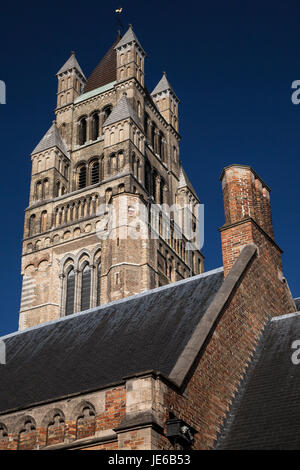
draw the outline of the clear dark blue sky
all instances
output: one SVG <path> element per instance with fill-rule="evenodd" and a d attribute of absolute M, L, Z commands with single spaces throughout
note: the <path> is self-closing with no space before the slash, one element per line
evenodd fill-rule
<path fill-rule="evenodd" d="M 56 74 L 73 49 L 86 76 L 92 71 L 116 37 L 117 25 L 113 12 L 121 4 L 124 9 L 123 21 L 126 26 L 131 23 L 148 56 L 146 60 L 146 85 L 151 92 L 164 70 L 181 101 L 180 108 L 181 159 L 201 200 L 205 205 L 205 241 L 206 271 L 221 265 L 220 235 L 217 230 L 224 222 L 222 197 L 219 177 L 223 166 L 233 163 L 250 164 L 272 189 L 271 197 L 276 240 L 283 249 L 284 272 L 294 296 L 300 296 L 298 277 L 299 267 L 299 253 L 300 107 L 291 103 L 291 82 L 300 78 L 300 4 L 298 0 L 278 0 L 158 1 L 145 2 L 140 0 L 116 1 L 69 1 L 33 2 L 29 0 L 21 3 L 7 2 L 1 4 L 1 46 L 0 79 L 5 81 L 7 86 L 7 104 L 0 107 L 2 219 L 1 240 L 1 304 L 0 335 L 17 329 L 21 285 L 20 266 L 24 210 L 28 202 L 31 165 L 30 153 L 50 126 L 54 116 L 56 93 Z"/>

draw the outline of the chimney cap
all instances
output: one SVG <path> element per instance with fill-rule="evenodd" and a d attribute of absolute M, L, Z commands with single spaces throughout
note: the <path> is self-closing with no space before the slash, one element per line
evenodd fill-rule
<path fill-rule="evenodd" d="M 259 180 L 262 184 L 263 187 L 267 189 L 270 194 L 271 190 L 269 187 L 257 173 L 251 166 L 242 164 L 232 164 L 223 168 L 222 172 L 220 176 L 220 180 L 222 181 L 224 177 L 226 170 L 230 169 L 231 168 L 238 168 L 247 169 L 252 172 L 255 178 L 259 179 Z"/>

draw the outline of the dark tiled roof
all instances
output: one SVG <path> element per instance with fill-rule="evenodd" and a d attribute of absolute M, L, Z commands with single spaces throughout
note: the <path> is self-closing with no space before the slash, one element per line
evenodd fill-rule
<path fill-rule="evenodd" d="M 91 91 L 95 89 L 103 86 L 116 80 L 116 70 L 117 62 L 115 46 L 117 45 L 120 40 L 121 36 L 119 34 L 116 40 L 103 58 L 88 78 L 84 89 L 84 93 Z"/>
<path fill-rule="evenodd" d="M 6 365 L 0 365 L 0 413 L 11 409 L 24 408 L 36 403 L 103 387 L 121 381 L 123 377 L 145 371 L 154 370 L 168 376 L 223 282 L 223 270 L 219 269 L 100 307 L 1 338 L 6 344 Z"/>
<path fill-rule="evenodd" d="M 263 450 L 300 449 L 300 365 L 293 364 L 292 355 L 295 351 L 292 347 L 293 342 L 300 339 L 300 313 L 275 318 L 269 322 L 262 337 L 242 385 L 234 401 L 223 430 L 216 445 L 216 449 L 258 449 Z"/>

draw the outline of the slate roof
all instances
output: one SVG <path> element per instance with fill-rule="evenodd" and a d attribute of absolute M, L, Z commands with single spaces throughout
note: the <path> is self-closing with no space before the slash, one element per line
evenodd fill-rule
<path fill-rule="evenodd" d="M 72 68 L 76 68 L 85 79 L 85 76 L 75 56 L 75 54 L 73 51 L 70 57 L 67 61 L 61 68 L 57 73 L 57 75 L 72 69 Z"/>
<path fill-rule="evenodd" d="M 116 104 L 111 113 L 106 120 L 102 126 L 106 126 L 117 122 L 124 119 L 131 118 L 140 128 L 141 126 L 140 120 L 137 114 L 132 107 L 126 96 L 126 94 L 123 94 L 121 98 L 117 104 Z"/>
<path fill-rule="evenodd" d="M 115 48 L 121 37 L 119 33 L 117 38 L 111 47 L 97 66 L 88 78 L 84 89 L 84 93 L 86 93 L 103 86 L 109 83 L 116 81 L 117 77 L 116 69 L 117 65 L 117 58 Z"/>
<path fill-rule="evenodd" d="M 127 31 L 117 44 L 115 47 L 115 49 L 117 49 L 128 44 L 132 42 L 135 42 L 144 53 L 145 55 L 145 53 L 141 45 L 132 28 L 132 25 L 129 25 L 129 27 Z"/>
<path fill-rule="evenodd" d="M 161 79 L 154 89 L 151 94 L 153 96 L 164 91 L 170 90 L 175 96 L 178 101 L 179 101 L 173 89 L 168 80 L 165 72 L 163 72 L 163 75 Z"/>
<path fill-rule="evenodd" d="M 300 339 L 300 312 L 294 314 L 284 315 L 271 320 L 266 327 L 239 391 L 234 401 L 224 427 L 219 437 L 216 445 L 216 449 L 261 450 L 300 449 L 300 366 L 293 363 L 291 358 L 294 351 L 292 347 L 293 342 Z"/>
<path fill-rule="evenodd" d="M 209 272 L 115 302 L 3 337 L 6 348 L 6 365 L 0 365 L 0 413 L 14 409 L 23 408 L 52 399 L 57 399 L 70 395 L 98 389 L 121 381 L 126 376 L 151 370 L 157 371 L 168 377 L 195 330 L 223 283 L 223 268 Z"/>
<path fill-rule="evenodd" d="M 32 155 L 38 153 L 56 146 L 59 149 L 67 156 L 68 156 L 68 152 L 65 144 L 60 134 L 55 122 L 54 120 L 50 128 L 35 148 L 31 154 Z"/>

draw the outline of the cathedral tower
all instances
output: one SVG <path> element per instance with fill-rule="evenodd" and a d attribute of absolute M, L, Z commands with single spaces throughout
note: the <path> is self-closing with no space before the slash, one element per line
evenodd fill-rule
<path fill-rule="evenodd" d="M 26 209 L 22 259 L 23 284 L 19 328 L 23 329 L 169 283 L 203 271 L 203 256 L 198 248 L 190 254 L 187 250 L 189 235 L 181 234 L 174 214 L 177 206 L 188 206 L 193 226 L 197 221 L 197 205 L 199 201 L 182 167 L 179 156 L 178 99 L 164 74 L 151 95 L 145 87 L 144 64 L 146 55 L 131 26 L 123 37 L 118 36 L 106 54 L 87 79 L 73 53 L 57 74 L 58 84 L 56 119 L 32 153 L 32 172 L 29 205 Z"/>

